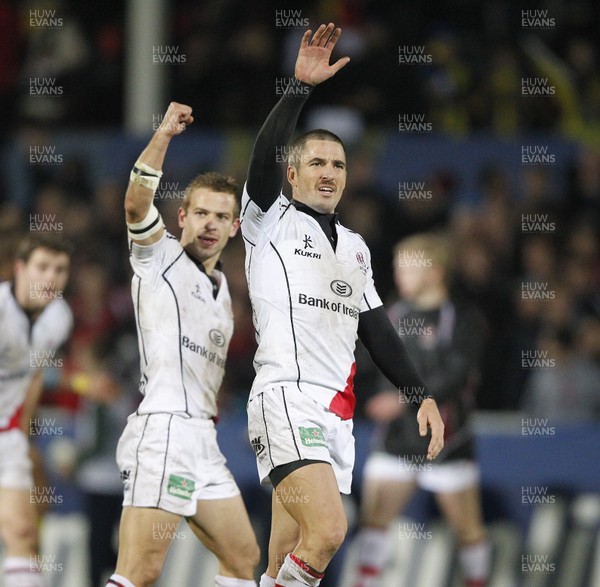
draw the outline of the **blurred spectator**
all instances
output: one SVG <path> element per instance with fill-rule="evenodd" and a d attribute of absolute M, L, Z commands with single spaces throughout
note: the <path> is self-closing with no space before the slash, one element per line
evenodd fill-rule
<path fill-rule="evenodd" d="M 574 347 L 573 332 L 567 328 L 545 330 L 539 337 L 538 354 L 529 359 L 533 372 L 527 385 L 523 402 L 523 408 L 531 417 L 548 418 L 557 421 L 567 422 L 600 421 L 600 367 L 584 356 Z"/>
<path fill-rule="evenodd" d="M 504 45 L 496 49 L 493 53 L 491 59 L 490 73 L 485 79 L 485 100 L 488 104 L 491 120 L 490 129 L 502 136 L 513 135 L 517 133 L 521 125 L 522 119 L 522 107 L 521 84 L 522 73 L 516 52 L 512 47 Z"/>
<path fill-rule="evenodd" d="M 436 132 L 459 134 L 465 134 L 469 128 L 469 120 L 467 96 L 472 82 L 469 66 L 460 53 L 461 38 L 454 31 L 444 30 L 436 33 L 428 40 L 427 47 L 428 52 L 432 57 L 433 64 L 431 68 L 423 71 L 425 76 L 424 85 L 429 108 L 429 119 Z"/>
<path fill-rule="evenodd" d="M 27 4 L 23 17 L 28 24 L 26 28 L 27 33 L 25 58 L 20 77 L 20 113 L 23 120 L 37 124 L 47 125 L 77 120 L 78 105 L 84 100 L 85 88 L 77 81 L 89 64 L 90 56 L 90 49 L 80 24 L 70 13 L 64 0 L 36 0 Z"/>

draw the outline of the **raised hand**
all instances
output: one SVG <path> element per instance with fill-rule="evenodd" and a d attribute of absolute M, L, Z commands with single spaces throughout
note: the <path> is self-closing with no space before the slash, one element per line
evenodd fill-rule
<path fill-rule="evenodd" d="M 189 106 L 175 102 L 171 102 L 157 131 L 162 134 L 172 137 L 180 134 L 185 130 L 187 126 L 193 123 L 194 119 L 192 115 L 192 108 Z"/>
<path fill-rule="evenodd" d="M 341 34 L 341 28 L 335 28 L 333 22 L 327 25 L 321 24 L 311 39 L 311 29 L 304 33 L 295 66 L 295 76 L 298 80 L 312 85 L 316 85 L 330 78 L 334 75 L 350 61 L 350 57 L 343 57 L 330 66 L 329 61 L 334 47 Z"/>

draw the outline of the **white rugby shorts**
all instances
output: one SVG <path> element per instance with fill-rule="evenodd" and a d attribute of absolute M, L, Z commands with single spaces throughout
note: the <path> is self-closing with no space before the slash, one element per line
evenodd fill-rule
<path fill-rule="evenodd" d="M 257 466 L 261 484 L 270 485 L 269 474 L 276 467 L 300 460 L 309 459 L 325 461 L 331 464 L 341 493 L 350 494 L 355 454 L 352 419 L 344 420 L 294 387 L 281 386 L 256 395 L 248 403 L 249 438 L 257 459 Z"/>
<path fill-rule="evenodd" d="M 240 491 L 217 444 L 215 424 L 211 419 L 185 418 L 172 414 L 160 413 L 145 415 L 131 414 L 117 448 L 117 462 L 124 485 L 124 506 L 157 508 L 184 516 L 191 516 L 196 513 L 198 500 L 226 499 L 239 495 Z"/>
<path fill-rule="evenodd" d="M 419 455 L 405 458 L 396 456 L 383 452 L 374 452 L 368 457 L 363 474 L 365 480 L 375 480 L 405 482 L 416 481 L 419 487 L 435 493 L 452 493 L 462 491 L 479 483 L 480 473 L 477 463 L 469 460 L 457 460 L 437 464 L 426 459 L 426 455 Z"/>
<path fill-rule="evenodd" d="M 29 490 L 33 486 L 32 465 L 29 455 L 29 448 L 28 441 L 24 433 L 19 429 L 16 428 L 0 432 L 0 487 Z"/>

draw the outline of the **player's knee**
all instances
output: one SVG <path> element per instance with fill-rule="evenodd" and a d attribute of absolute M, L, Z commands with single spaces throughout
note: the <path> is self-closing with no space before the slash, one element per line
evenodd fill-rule
<path fill-rule="evenodd" d="M 253 573 L 258 566 L 260 561 L 260 550 L 258 545 L 255 540 L 251 542 L 244 550 L 243 559 L 244 559 L 246 568 L 250 570 Z"/>
<path fill-rule="evenodd" d="M 33 552 L 37 549 L 38 537 L 36 526 L 32 521 L 24 519 L 15 519 L 4 525 L 2 536 L 9 551 L 16 546 L 20 549 L 27 548 Z"/>
<path fill-rule="evenodd" d="M 316 533 L 318 538 L 319 548 L 323 554 L 332 557 L 344 542 L 347 531 L 347 522 L 344 520 L 339 520 L 334 523 L 324 525 L 317 529 Z"/>
<path fill-rule="evenodd" d="M 162 564 L 151 557 L 148 557 L 144 562 L 142 567 L 137 569 L 137 575 L 136 580 L 133 581 L 136 586 L 143 587 L 154 585 L 159 578 L 162 571 Z"/>
<path fill-rule="evenodd" d="M 255 540 L 248 542 L 236 550 L 228 551 L 225 559 L 220 562 L 233 574 L 240 577 L 252 577 L 260 561 L 260 550 Z"/>

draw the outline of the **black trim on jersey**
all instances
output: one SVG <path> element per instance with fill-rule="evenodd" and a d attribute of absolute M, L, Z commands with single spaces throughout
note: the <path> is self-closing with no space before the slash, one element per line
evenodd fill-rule
<path fill-rule="evenodd" d="M 146 429 L 148 423 L 149 415 L 146 418 L 146 419 L 138 445 L 136 449 L 136 459 L 135 476 L 133 481 L 132 490 L 132 504 L 135 499 L 135 491 L 137 480 L 137 476 L 139 469 L 139 450 L 144 438 Z"/>
<path fill-rule="evenodd" d="M 363 293 L 363 297 L 367 306 L 368 306 L 369 310 L 373 309 L 372 308 L 368 301 L 368 300 L 365 293 Z"/>
<path fill-rule="evenodd" d="M 240 216 L 241 220 L 240 221 L 240 226 L 243 221 L 243 217 L 245 216 L 246 211 L 252 200 L 249 196 L 248 199 L 248 201 L 241 212 Z"/>
<path fill-rule="evenodd" d="M 275 467 L 272 457 L 267 423 L 264 410 L 264 393 L 260 394 L 261 402 L 261 409 L 263 417 L 263 421 L 265 430 L 266 439 L 268 450 L 269 458 L 271 462 L 272 467 Z"/>
<path fill-rule="evenodd" d="M 208 274 L 202 262 L 195 258 L 194 256 L 184 249 L 186 255 L 210 281 L 212 286 L 213 299 L 216 299 L 219 292 L 219 285 L 217 279 L 213 276 Z M 215 266 L 216 270 L 222 271 L 222 263 L 218 260 Z"/>
<path fill-rule="evenodd" d="M 162 274 L 163 278 L 171 290 L 173 295 L 177 312 L 179 339 L 179 350 L 180 364 L 181 382 L 184 393 L 185 403 L 185 413 L 189 415 L 187 392 L 184 381 L 183 362 L 183 358 L 181 340 L 182 333 L 181 324 L 181 316 L 177 296 L 173 287 L 166 276 L 166 274 L 177 261 L 182 258 L 185 251 L 183 249 L 179 256 L 166 268 Z"/>
<path fill-rule="evenodd" d="M 170 439 L 170 428 L 172 421 L 173 416 L 171 413 L 169 420 L 167 432 L 167 436 L 165 449 L 165 453 L 163 465 L 163 471 L 159 491 L 158 499 L 156 507 L 160 507 L 160 503 L 162 496 L 162 491 L 165 478 L 167 461 L 168 452 Z"/>
<path fill-rule="evenodd" d="M 290 428 L 295 447 L 298 455 L 298 459 L 301 460 L 302 458 L 296 440 L 294 433 L 293 427 L 289 416 L 285 394 L 285 388 L 281 385 L 282 397 L 283 401 L 286 415 Z"/>
<path fill-rule="evenodd" d="M 283 260 L 277 249 L 271 240 L 271 246 L 279 258 L 282 265 L 283 270 L 286 281 L 286 283 L 288 294 L 290 317 L 290 321 L 292 334 L 294 345 L 294 355 L 298 373 L 297 382 L 297 386 L 299 391 L 301 391 L 300 386 L 301 375 L 300 366 L 298 360 L 297 348 L 297 344 L 294 325 L 292 305 L 292 298 L 290 286 L 286 268 Z"/>
<path fill-rule="evenodd" d="M 291 206 L 291 201 L 286 207 L 283 212 L 280 216 L 278 220 L 280 221 L 290 208 Z"/>
<path fill-rule="evenodd" d="M 253 243 L 242 234 L 242 238 L 252 246 L 256 246 L 255 243 Z"/>
<path fill-rule="evenodd" d="M 139 280 L 136 304 L 136 310 L 135 318 L 139 336 L 142 348 L 142 352 L 145 364 L 146 367 L 148 364 L 144 340 L 142 332 L 141 325 L 139 322 L 140 302 L 140 293 L 142 281 L 140 275 L 134 275 L 134 278 L 137 278 Z"/>

